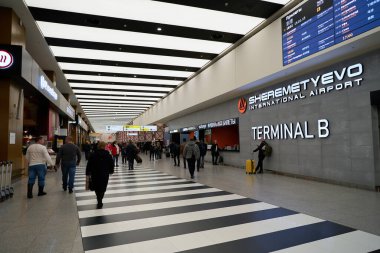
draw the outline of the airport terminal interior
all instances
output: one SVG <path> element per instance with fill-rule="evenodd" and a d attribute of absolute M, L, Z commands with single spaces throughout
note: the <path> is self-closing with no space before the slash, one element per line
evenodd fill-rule
<path fill-rule="evenodd" d="M 0 218 L 0 253 L 110 253 L 116 252 L 139 253 L 229 253 L 233 252 L 324 253 L 373 253 L 380 251 L 380 0 L 143 0 L 0 0 Z"/>

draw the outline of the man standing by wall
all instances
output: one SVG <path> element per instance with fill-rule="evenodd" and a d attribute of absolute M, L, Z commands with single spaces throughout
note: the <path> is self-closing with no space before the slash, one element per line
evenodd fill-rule
<path fill-rule="evenodd" d="M 258 164 L 256 168 L 255 174 L 258 173 L 260 174 L 263 173 L 263 161 L 265 157 L 265 147 L 266 143 L 265 140 L 262 140 L 260 144 L 253 152 L 259 152 L 258 155 L 258 160 L 259 158 Z"/>
<path fill-rule="evenodd" d="M 219 148 L 217 142 L 217 140 L 214 140 L 214 144 L 212 144 L 211 151 L 213 165 L 218 165 L 217 162 L 218 162 L 219 152 Z"/>
<path fill-rule="evenodd" d="M 38 185 L 39 187 L 38 196 L 42 196 L 47 194 L 43 191 L 45 184 L 45 177 L 47 168 L 46 167 L 46 162 L 53 167 L 53 163 L 49 155 L 45 146 L 43 146 L 45 140 L 41 137 L 36 138 L 36 143 L 29 146 L 26 153 L 26 157 L 25 157 L 28 162 L 28 170 L 29 176 L 27 198 L 33 198 L 32 191 L 35 181 L 37 175 L 38 177 Z"/>
<path fill-rule="evenodd" d="M 79 148 L 72 142 L 72 138 L 68 136 L 67 138 L 66 136 L 66 142 L 60 149 L 57 156 L 56 161 L 56 165 L 57 167 L 60 163 L 61 164 L 62 174 L 62 186 L 64 191 L 68 190 L 67 189 L 67 185 L 69 188 L 69 193 L 73 192 L 75 172 L 76 170 L 76 166 L 79 165 L 81 158 L 81 153 Z"/>

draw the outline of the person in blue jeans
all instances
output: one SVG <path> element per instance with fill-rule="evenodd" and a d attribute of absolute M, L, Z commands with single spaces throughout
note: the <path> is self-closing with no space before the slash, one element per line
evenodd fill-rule
<path fill-rule="evenodd" d="M 62 177 L 62 186 L 65 192 L 69 187 L 69 193 L 73 192 L 74 185 L 74 181 L 76 166 L 79 165 L 81 158 L 81 153 L 79 148 L 72 142 L 72 138 L 68 136 L 65 140 L 65 144 L 61 146 L 57 155 L 56 162 L 56 167 L 61 163 Z"/>
<path fill-rule="evenodd" d="M 46 195 L 46 192 L 44 192 L 46 169 L 47 171 L 46 164 L 47 162 L 50 166 L 54 166 L 49 154 L 48 153 L 46 147 L 43 145 L 45 141 L 43 137 L 36 137 L 36 143 L 29 146 L 27 150 L 25 158 L 28 162 L 28 176 L 29 174 L 27 198 L 33 198 L 32 190 L 35 183 L 36 177 L 38 177 L 38 185 L 39 187 L 38 192 L 38 196 Z"/>

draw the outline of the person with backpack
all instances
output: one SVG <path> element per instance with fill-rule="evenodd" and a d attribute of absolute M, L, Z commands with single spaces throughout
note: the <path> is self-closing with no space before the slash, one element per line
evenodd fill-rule
<path fill-rule="evenodd" d="M 188 142 L 187 143 L 184 149 L 183 153 L 183 157 L 186 158 L 187 162 L 188 162 L 188 166 L 191 177 L 191 179 L 194 179 L 195 163 L 196 160 L 199 160 L 200 155 L 200 151 L 199 150 L 198 145 L 195 144 L 195 138 L 194 138 Z"/>
<path fill-rule="evenodd" d="M 258 174 L 262 174 L 263 172 L 263 160 L 265 159 L 266 155 L 266 148 L 270 149 L 272 148 L 268 148 L 270 146 L 264 141 L 266 140 L 262 140 L 260 144 L 253 152 L 259 152 L 258 154 L 258 158 L 259 160 L 256 169 L 255 174 L 260 173 Z M 270 155 L 269 153 L 268 156 Z"/>

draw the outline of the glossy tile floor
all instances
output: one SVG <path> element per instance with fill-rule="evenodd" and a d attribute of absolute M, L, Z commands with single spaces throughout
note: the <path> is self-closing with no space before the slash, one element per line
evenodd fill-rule
<path fill-rule="evenodd" d="M 14 184 L 16 192 L 14 198 L 0 204 L 0 252 L 84 252 L 111 252 L 219 252 L 370 252 L 380 249 L 380 220 L 380 194 L 373 192 L 280 176 L 267 173 L 263 175 L 247 175 L 240 169 L 223 166 L 213 166 L 208 163 L 190 182 L 188 172 L 181 167 L 174 167 L 169 159 L 165 158 L 155 161 L 148 161 L 147 157 L 143 155 L 144 163 L 133 171 L 129 171 L 124 167 L 120 167 L 110 180 L 108 190 L 105 197 L 103 210 L 96 209 L 95 193 L 84 191 L 84 163 L 77 170 L 75 196 L 61 190 L 60 173 L 48 172 L 47 179 L 46 196 L 26 200 L 26 178 Z"/>

